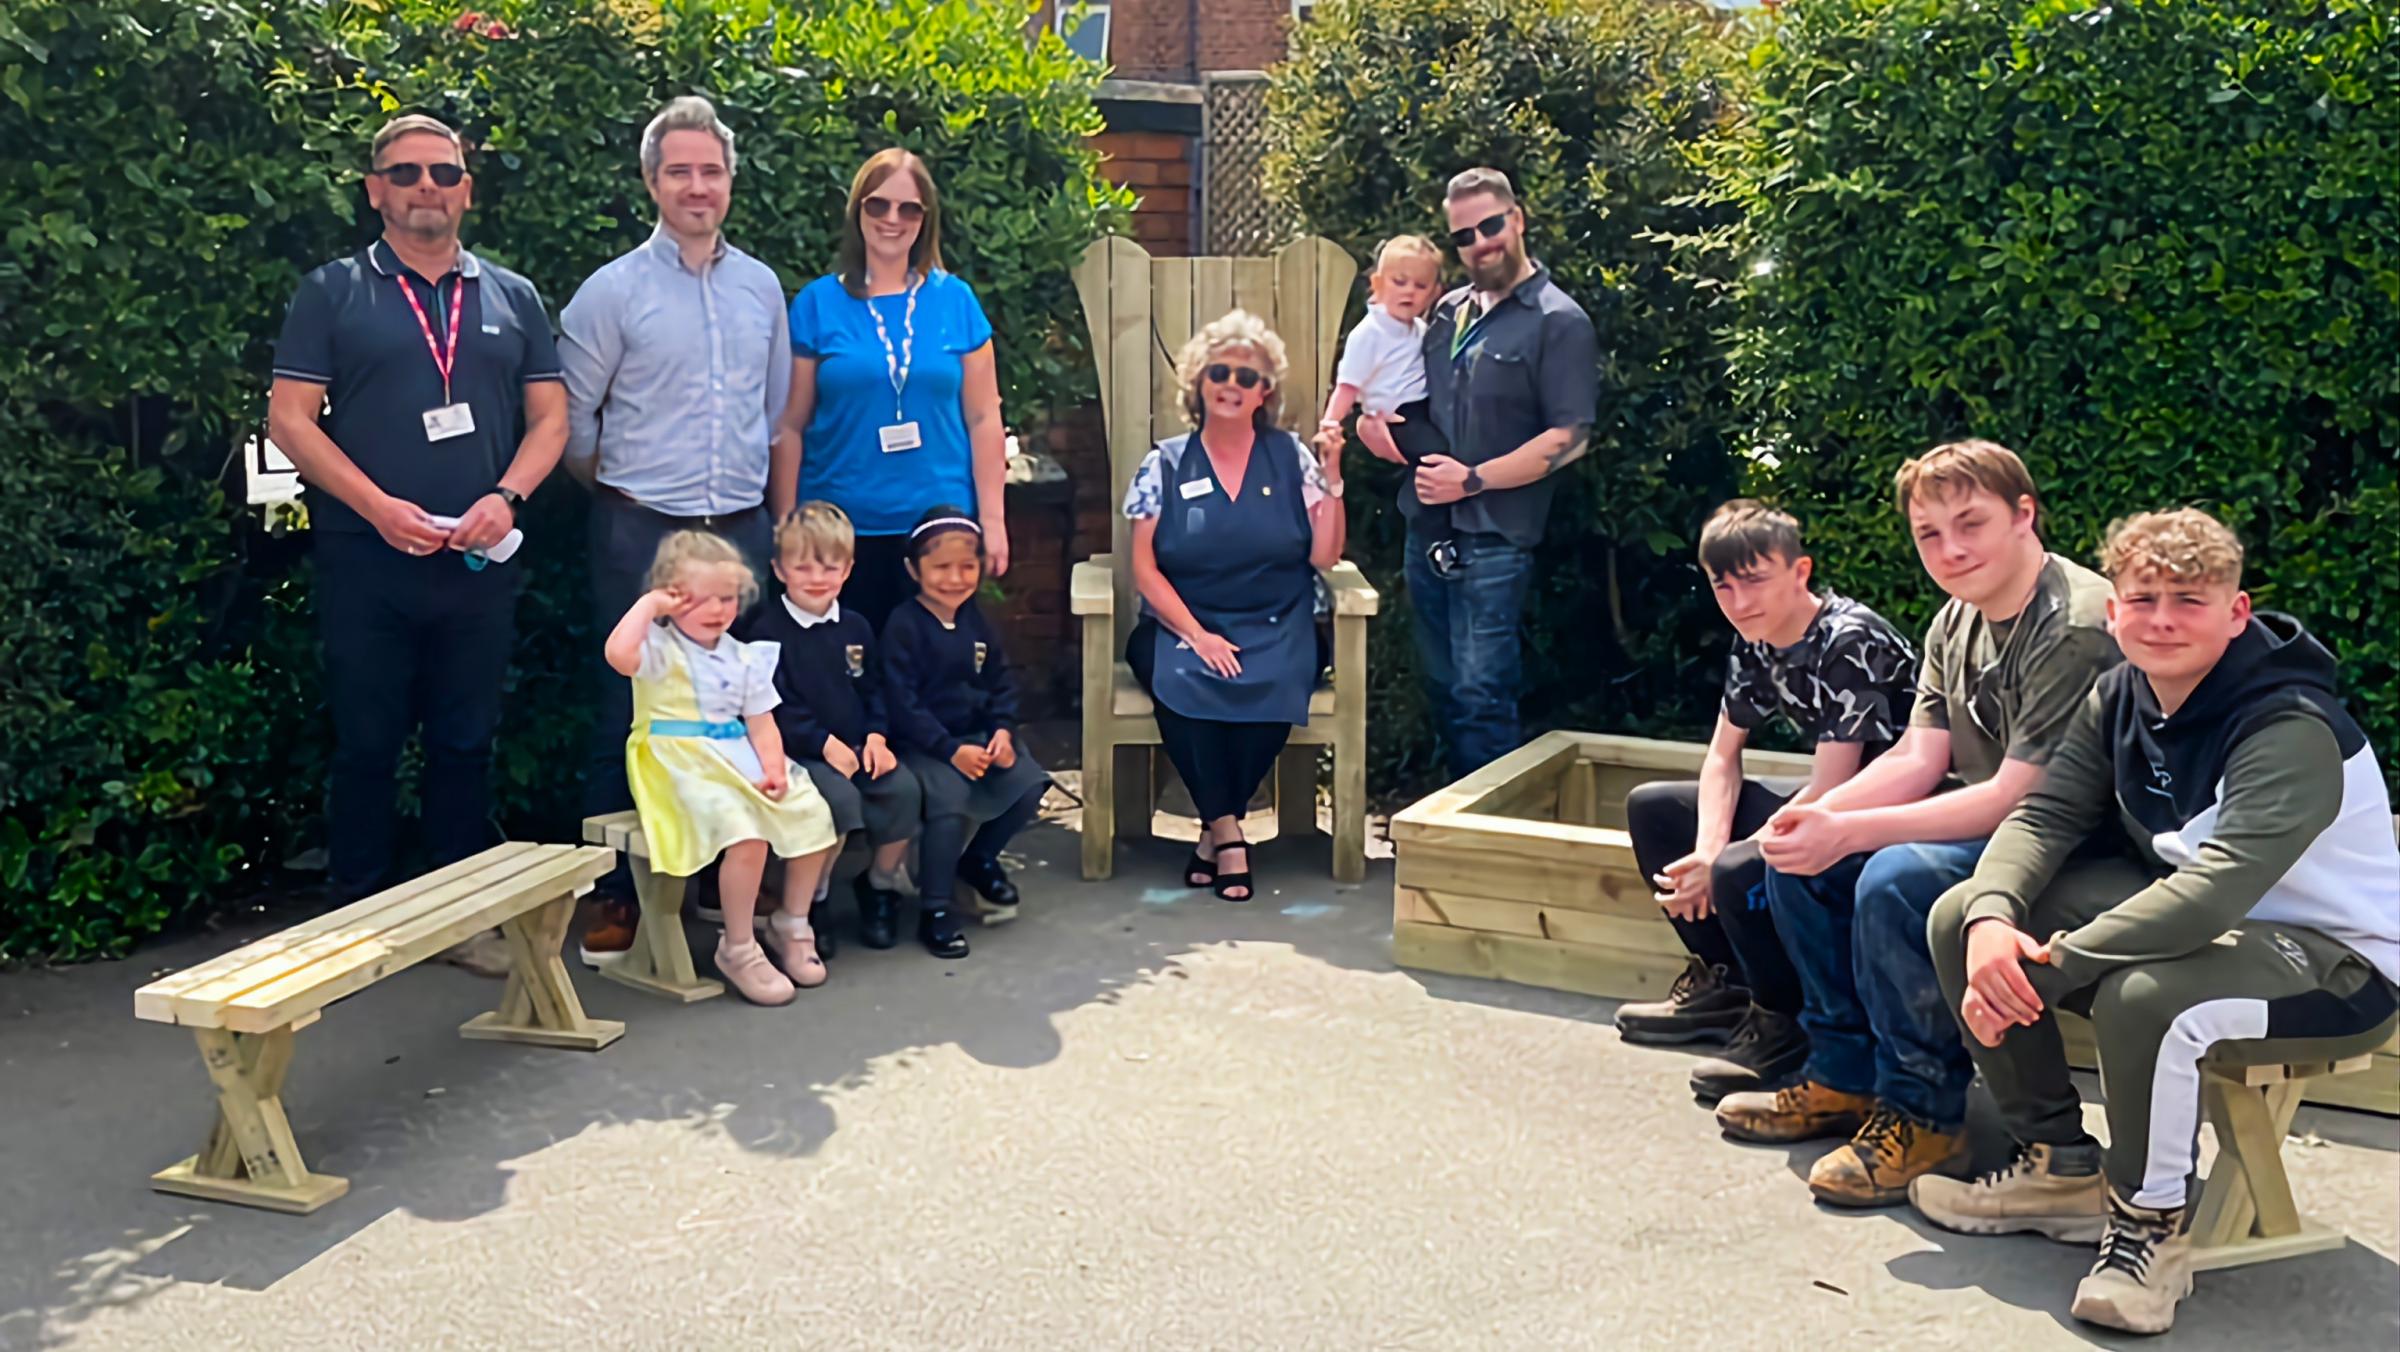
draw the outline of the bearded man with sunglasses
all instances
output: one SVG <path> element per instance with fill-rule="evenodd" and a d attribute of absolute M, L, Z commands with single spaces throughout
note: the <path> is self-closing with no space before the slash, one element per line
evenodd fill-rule
<path fill-rule="evenodd" d="M 546 310 L 532 283 L 461 248 L 458 226 L 473 197 L 459 135 L 437 119 L 412 114 L 391 121 L 372 139 L 365 193 L 386 229 L 367 249 L 309 272 L 296 292 L 275 351 L 269 433 L 307 481 L 328 691 L 336 731 L 328 810 L 331 882 L 338 896 L 359 897 L 393 880 L 395 769 L 410 730 L 420 730 L 425 758 L 421 793 L 427 854 L 437 867 L 481 850 L 492 841 L 488 776 L 523 569 L 486 556 L 514 527 L 518 508 L 556 465 L 566 437 L 566 397 Z M 505 946 L 489 935 L 454 951 L 460 964 L 493 974 L 506 969 Z"/>
<path fill-rule="evenodd" d="M 1412 521 L 1405 565 L 1423 671 L 1453 775 L 1469 773 L 1518 746 L 1521 613 L 1555 486 L 1551 476 L 1586 454 L 1596 412 L 1597 339 L 1588 316 L 1525 251 L 1525 217 L 1507 177 L 1496 169 L 1475 167 L 1453 177 L 1445 195 L 1450 238 L 1470 281 L 1437 302 L 1423 339 L 1430 415 L 1447 438 L 1450 454 L 1427 456 L 1403 484 L 1398 505 Z M 1447 577 L 1432 564 L 1429 506 L 1450 504 L 1459 562 Z"/>
<path fill-rule="evenodd" d="M 1919 1176 L 1958 1172 L 1966 1163 L 1965 1098 L 1974 1069 L 1936 971 L 1928 937 L 1928 920 L 1944 892 L 1973 874 L 1994 829 L 2040 782 L 2072 719 L 2097 679 L 2121 659 L 2106 626 L 2110 583 L 2092 571 L 2046 551 L 2038 533 L 2038 505 L 2031 476 L 2016 453 L 1987 440 L 1942 445 L 1901 466 L 1894 486 L 1924 567 L 1950 599 L 1927 630 L 1911 725 L 1890 752 L 1813 803 L 1776 812 L 1761 841 L 1769 912 L 1801 982 L 1810 1053 L 1798 1082 L 1782 1089 L 1729 1095 L 1718 1105 L 1717 1124 L 1734 1139 L 1782 1143 L 1832 1136 L 1851 1139 L 1817 1161 L 1807 1180 L 1819 1201 L 1853 1207 L 1896 1205 Z"/>

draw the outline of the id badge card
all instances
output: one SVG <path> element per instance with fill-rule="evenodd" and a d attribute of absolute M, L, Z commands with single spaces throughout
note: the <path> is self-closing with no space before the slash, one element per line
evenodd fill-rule
<path fill-rule="evenodd" d="M 880 427 L 878 433 L 881 450 L 885 454 L 911 451 L 923 445 L 919 422 L 912 420 Z"/>
<path fill-rule="evenodd" d="M 475 427 L 471 406 L 462 401 L 427 410 L 422 416 L 426 436 L 429 442 L 436 442 L 474 433 Z"/>
<path fill-rule="evenodd" d="M 1178 487 L 1181 498 L 1188 501 L 1204 497 L 1212 493 L 1215 488 L 1214 481 L 1206 478 L 1187 480 Z"/>

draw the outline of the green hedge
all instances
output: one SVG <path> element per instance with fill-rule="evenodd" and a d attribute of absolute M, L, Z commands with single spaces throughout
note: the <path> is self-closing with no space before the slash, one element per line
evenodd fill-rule
<path fill-rule="evenodd" d="M 469 245 L 530 275 L 556 307 L 594 267 L 645 237 L 652 214 L 635 163 L 641 125 L 673 93 L 709 92 L 741 139 L 731 236 L 798 287 L 830 265 L 847 180 L 865 154 L 897 142 L 926 155 L 946 191 L 945 255 L 977 287 L 996 326 L 1004 394 L 1020 427 L 1089 393 L 1069 270 L 1085 241 L 1121 220 L 1130 198 L 1096 176 L 1096 70 L 1034 30 L 1032 0 L 825 0 L 803 6 L 669 0 L 659 11 L 548 0 L 476 5 L 511 35 L 462 30 L 459 4 L 178 3 L 174 0 L 13 0 L 0 20 L 0 463 L 0 808 L 0 957 L 112 953 L 185 912 L 234 894 L 316 837 L 326 740 L 302 548 L 265 537 L 225 494 L 230 458 L 260 426 L 271 343 L 300 272 L 373 236 L 357 180 L 367 136 L 396 110 L 425 110 L 452 120 L 477 144 Z M 560 835 L 577 805 L 590 655 L 578 493 L 553 485 L 532 506 L 529 592 L 500 753 L 502 812 L 513 830 Z"/>
<path fill-rule="evenodd" d="M 1826 577 L 1914 624 L 1938 602 L 1889 503 L 1890 474 L 1901 459 L 1948 435 L 1984 435 L 2024 451 L 2045 494 L 2048 544 L 2087 563 L 2111 517 L 2184 502 L 2222 513 L 2251 547 L 2250 585 L 2259 602 L 2300 614 L 2341 656 L 2348 697 L 2390 765 L 2400 764 L 2400 548 L 2395 463 L 2400 447 L 2400 45 L 2388 4 L 2364 0 L 1811 0 L 1789 6 L 1758 52 L 1754 119 L 1724 175 L 1744 225 L 1712 241 L 1749 276 L 1733 348 L 1739 394 L 1758 431 L 1756 484 L 1803 514 Z"/>
<path fill-rule="evenodd" d="M 1637 0 L 1324 0 L 1301 26 L 1269 92 L 1269 188 L 1297 211 L 1302 225 L 1370 259 L 1377 242 L 1395 233 L 1442 234 L 1444 183 L 1458 169 L 1490 163 L 1511 175 L 1530 220 L 1529 249 L 1592 316 L 1601 340 L 1599 419 L 1591 461 L 1570 471 L 1554 505 L 1529 608 L 1527 725 L 1691 733 L 1706 728 L 1725 649 L 1721 626 L 1688 559 L 1700 518 L 1734 489 L 1730 436 L 1736 419 L 1711 305 L 1729 282 L 1732 262 L 1710 255 L 1683 262 L 1671 240 L 1725 225 L 1727 209 L 1697 200 L 1708 185 L 1693 161 L 1724 113 L 1741 52 L 1706 6 Z M 1371 669 L 1378 715 L 1369 731 L 1379 789 L 1422 780 L 1431 741 L 1400 582 L 1400 523 L 1390 503 L 1398 472 L 1354 448 L 1353 551 L 1395 604 L 1376 629 Z"/>

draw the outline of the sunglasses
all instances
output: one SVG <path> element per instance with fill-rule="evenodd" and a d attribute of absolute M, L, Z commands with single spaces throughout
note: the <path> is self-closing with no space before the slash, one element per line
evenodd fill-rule
<path fill-rule="evenodd" d="M 435 186 L 445 189 L 455 187 L 463 181 L 466 171 L 462 165 L 448 162 L 429 164 L 402 162 L 371 170 L 370 174 L 383 177 L 393 186 L 405 188 L 416 185 L 422 177 L 429 173 Z"/>
<path fill-rule="evenodd" d="M 922 201 L 900 201 L 874 196 L 863 199 L 862 206 L 867 217 L 879 220 L 886 218 L 896 210 L 901 221 L 912 223 L 921 221 L 926 213 Z"/>
<path fill-rule="evenodd" d="M 1487 239 L 1497 236 L 1507 225 L 1509 213 L 1504 211 L 1483 219 L 1475 225 L 1451 231 L 1448 237 L 1455 249 L 1463 250 L 1473 245 L 1479 237 Z"/>
<path fill-rule="evenodd" d="M 1267 379 L 1262 373 L 1251 367 L 1217 363 L 1206 367 L 1204 374 L 1206 379 L 1213 384 L 1237 383 L 1244 390 L 1256 388 Z"/>

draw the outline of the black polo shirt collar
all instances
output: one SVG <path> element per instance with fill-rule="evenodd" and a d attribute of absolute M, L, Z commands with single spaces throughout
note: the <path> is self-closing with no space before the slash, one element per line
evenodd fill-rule
<path fill-rule="evenodd" d="M 424 279 L 401 261 L 385 239 L 379 238 L 365 250 L 369 263 L 379 274 L 387 276 L 417 276 L 431 285 L 439 279 Z M 453 272 L 467 279 L 480 278 L 481 265 L 477 257 L 461 245 L 452 269 L 442 275 L 447 276 Z"/>

